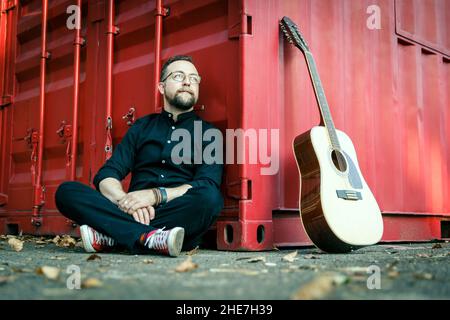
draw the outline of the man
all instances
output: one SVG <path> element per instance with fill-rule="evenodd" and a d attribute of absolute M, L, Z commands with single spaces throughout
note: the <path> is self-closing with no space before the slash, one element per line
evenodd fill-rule
<path fill-rule="evenodd" d="M 195 164 L 192 157 L 186 161 L 185 154 L 181 165 L 172 155 L 172 150 L 176 144 L 171 139 L 172 133 L 179 129 L 190 132 L 193 142 L 195 121 L 200 121 L 204 132 L 214 126 L 200 119 L 193 111 L 193 106 L 198 101 L 200 77 L 190 56 L 174 56 L 163 65 L 159 86 L 159 90 L 164 97 L 164 110 L 158 114 L 150 114 L 137 120 L 128 131 L 109 159 L 97 173 L 93 182 L 97 191 L 79 182 L 64 182 L 58 188 L 55 195 L 56 206 L 62 214 L 81 225 L 80 232 L 85 250 L 89 252 L 98 252 L 119 245 L 133 251 L 147 250 L 172 256 L 178 256 L 181 250 L 190 250 L 199 244 L 202 236 L 216 219 L 223 206 L 223 199 L 219 189 L 222 177 L 223 164 Z M 124 192 L 121 182 L 129 172 L 133 173 L 128 193 Z"/>

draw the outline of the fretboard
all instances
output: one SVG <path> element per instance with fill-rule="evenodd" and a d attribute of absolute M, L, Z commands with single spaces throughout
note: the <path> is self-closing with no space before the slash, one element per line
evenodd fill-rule
<path fill-rule="evenodd" d="M 310 52 L 306 51 L 304 52 L 307 62 L 308 68 L 313 85 L 316 98 L 323 120 L 328 132 L 331 144 L 334 149 L 340 149 L 340 146 L 333 121 L 331 115 L 327 100 L 325 94 L 317 69 L 314 58 Z"/>

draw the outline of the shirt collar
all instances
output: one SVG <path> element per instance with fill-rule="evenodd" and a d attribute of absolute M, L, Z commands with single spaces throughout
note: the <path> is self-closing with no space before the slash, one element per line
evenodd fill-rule
<path fill-rule="evenodd" d="M 184 121 L 182 120 L 194 118 L 196 114 L 193 110 L 192 111 L 186 112 L 179 114 L 177 118 L 177 122 Z M 164 109 L 162 109 L 161 115 L 165 118 L 169 119 L 173 119 L 173 114 L 169 112 Z"/>

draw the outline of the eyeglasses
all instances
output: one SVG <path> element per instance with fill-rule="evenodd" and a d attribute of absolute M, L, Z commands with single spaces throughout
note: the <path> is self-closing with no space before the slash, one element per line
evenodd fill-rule
<path fill-rule="evenodd" d="M 173 80 L 177 82 L 183 82 L 186 78 L 186 74 L 183 72 L 179 71 L 175 71 L 168 74 L 161 82 L 163 82 L 169 78 L 169 77 Z M 189 82 L 195 84 L 199 84 L 201 80 L 201 77 L 198 75 L 194 74 L 190 74 L 189 76 L 188 74 Z"/>

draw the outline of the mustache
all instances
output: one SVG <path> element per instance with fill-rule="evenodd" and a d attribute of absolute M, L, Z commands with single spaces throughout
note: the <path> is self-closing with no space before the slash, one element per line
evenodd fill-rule
<path fill-rule="evenodd" d="M 185 89 L 181 89 L 177 91 L 177 94 L 181 93 L 186 92 L 192 95 L 194 95 L 193 91 Z"/>

